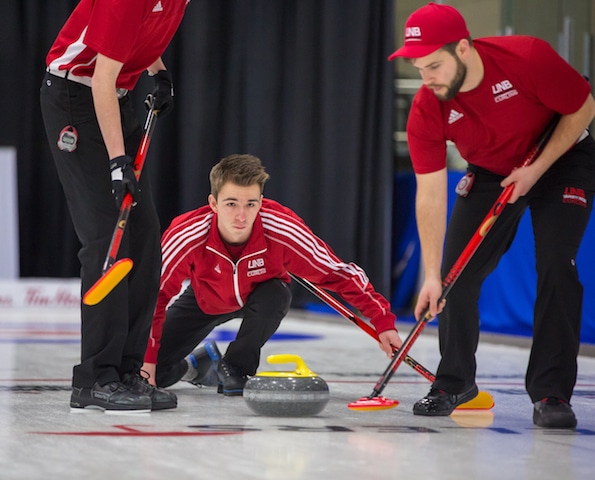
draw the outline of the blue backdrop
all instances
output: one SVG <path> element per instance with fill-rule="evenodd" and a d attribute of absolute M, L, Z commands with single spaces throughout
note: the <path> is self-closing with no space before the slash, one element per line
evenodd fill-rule
<path fill-rule="evenodd" d="M 521 221 L 518 231 L 512 246 L 502 258 L 496 270 L 489 276 L 484 284 L 479 305 L 482 331 L 528 336 L 532 335 L 533 314 L 536 280 L 534 245 L 529 211 Z M 395 182 L 395 203 L 393 225 L 394 250 L 393 255 L 393 283 L 394 287 L 391 304 L 398 313 L 411 310 L 417 292 L 420 261 L 420 249 L 415 222 L 414 202 L 415 192 L 415 180 L 413 172 L 396 175 Z M 592 218 L 587 228 L 577 259 L 579 274 L 584 287 L 583 316 L 581 339 L 583 343 L 595 343 L 595 247 L 595 222 Z M 449 174 L 449 213 L 455 198 L 454 187 L 463 174 L 459 172 Z"/>

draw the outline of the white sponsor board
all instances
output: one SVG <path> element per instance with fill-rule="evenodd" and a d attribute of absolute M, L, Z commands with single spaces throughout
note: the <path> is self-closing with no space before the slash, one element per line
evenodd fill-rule
<path fill-rule="evenodd" d="M 16 280 L 0 280 L 0 309 L 23 308 L 63 308 L 67 309 L 71 308 L 76 309 L 80 308 L 80 279 L 20 279 Z"/>

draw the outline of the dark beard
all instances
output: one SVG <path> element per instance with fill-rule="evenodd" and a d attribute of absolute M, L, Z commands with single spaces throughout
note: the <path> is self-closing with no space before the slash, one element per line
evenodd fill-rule
<path fill-rule="evenodd" d="M 448 87 L 446 94 L 442 95 L 436 94 L 436 95 L 440 100 L 445 101 L 452 100 L 459 92 L 464 82 L 466 77 L 467 71 L 466 65 L 463 64 L 456 54 L 455 57 L 457 64 L 457 70 L 456 74 L 454 78 Z"/>

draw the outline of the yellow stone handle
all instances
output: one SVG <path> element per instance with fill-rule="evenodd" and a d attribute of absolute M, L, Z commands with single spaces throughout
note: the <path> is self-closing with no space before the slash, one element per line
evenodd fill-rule
<path fill-rule="evenodd" d="M 268 363 L 275 364 L 293 363 L 297 366 L 293 372 L 269 372 L 272 373 L 288 373 L 292 375 L 306 377 L 315 377 L 318 375 L 309 369 L 304 361 L 300 356 L 293 354 L 276 354 L 274 355 L 269 355 L 267 358 Z"/>

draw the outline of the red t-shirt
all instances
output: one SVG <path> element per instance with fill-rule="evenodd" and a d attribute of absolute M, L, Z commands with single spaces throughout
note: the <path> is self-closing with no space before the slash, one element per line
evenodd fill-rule
<path fill-rule="evenodd" d="M 46 58 L 47 64 L 52 69 L 69 71 L 73 75 L 92 78 L 97 52 L 124 64 L 116 83 L 117 88 L 133 89 L 141 73 L 157 60 L 162 55 L 178 28 L 189 0 L 81 0 L 60 31 Z"/>
<path fill-rule="evenodd" d="M 555 112 L 567 115 L 578 110 L 583 104 L 591 90 L 590 84 L 543 40 L 526 36 L 502 36 L 474 40 L 474 45 L 481 57 L 485 70 L 483 81 L 474 90 L 458 93 L 454 99 L 447 101 L 440 101 L 431 90 L 422 86 L 415 96 L 407 123 L 408 145 L 415 173 L 430 173 L 446 167 L 446 140 L 453 141 L 462 157 L 469 163 L 486 169 L 500 175 L 506 176 L 516 167 L 520 166 Z"/>

